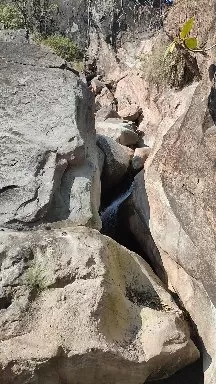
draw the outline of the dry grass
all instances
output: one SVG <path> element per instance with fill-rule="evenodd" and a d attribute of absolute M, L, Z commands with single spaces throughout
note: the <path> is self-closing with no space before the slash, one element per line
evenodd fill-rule
<path fill-rule="evenodd" d="M 215 7 L 212 1 L 208 2 L 201 0 L 175 0 L 173 5 L 166 14 L 164 22 L 164 33 L 160 34 L 151 53 L 141 58 L 143 63 L 142 68 L 145 79 L 152 83 L 157 85 L 161 90 L 165 87 L 170 86 L 177 88 L 181 88 L 194 80 L 201 80 L 200 71 L 205 75 L 209 64 L 210 56 L 214 55 L 215 52 L 208 52 L 208 56 L 206 57 L 198 53 L 193 55 L 189 51 L 185 58 L 181 53 L 175 52 L 164 61 L 164 53 L 168 44 L 173 38 L 179 34 L 179 30 L 186 20 L 187 20 L 193 16 L 195 17 L 195 24 L 192 33 L 192 35 L 197 37 L 200 47 L 205 45 L 210 46 L 216 42 L 215 23 L 216 18 Z M 197 70 L 193 71 L 193 66 Z"/>
<path fill-rule="evenodd" d="M 140 59 L 142 63 L 141 67 L 143 72 L 143 76 L 148 82 L 153 84 L 160 88 L 164 87 L 164 86 L 168 85 L 167 76 L 168 75 L 167 71 L 167 67 L 165 64 L 164 58 L 164 54 L 168 45 L 167 41 L 162 39 L 159 37 L 156 41 L 153 48 L 151 53 L 143 55 Z"/>
<path fill-rule="evenodd" d="M 158 36 L 158 37 L 150 54 L 145 55 L 141 58 L 143 75 L 146 81 L 156 86 L 159 92 L 163 91 L 165 88 L 170 87 L 180 89 L 189 84 L 194 80 L 199 80 L 200 78 L 199 69 L 196 60 L 195 56 L 186 51 L 176 50 L 171 54 L 165 57 L 164 56 L 169 42 L 166 38 L 166 34 L 162 34 Z"/>

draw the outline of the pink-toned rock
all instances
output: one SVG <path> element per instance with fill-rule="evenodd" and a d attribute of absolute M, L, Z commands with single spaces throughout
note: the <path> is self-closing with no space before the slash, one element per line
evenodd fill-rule
<path fill-rule="evenodd" d="M 102 107 L 106 106 L 110 106 L 110 105 L 114 104 L 114 96 L 110 90 L 106 87 L 104 87 L 101 92 L 101 93 L 96 96 L 95 98 L 96 108 L 97 110 L 101 108 Z"/>
<path fill-rule="evenodd" d="M 96 78 L 94 78 L 91 82 L 91 89 L 96 95 L 100 94 L 102 90 L 105 86 L 105 84 Z"/>
<path fill-rule="evenodd" d="M 132 161 L 132 166 L 134 170 L 141 170 L 144 166 L 144 164 L 150 153 L 150 148 L 148 147 L 145 147 L 141 148 L 136 148 L 134 154 Z"/>
<path fill-rule="evenodd" d="M 131 121 L 135 121 L 139 119 L 139 118 L 142 113 L 142 108 L 135 104 L 131 104 L 129 105 L 123 109 L 119 110 L 118 111 L 119 116 L 124 119 L 127 120 Z"/>
<path fill-rule="evenodd" d="M 108 106 L 104 106 L 97 111 L 95 115 L 95 119 L 97 122 L 101 121 L 103 122 L 108 119 L 114 118 L 118 118 L 119 120 L 119 116 L 115 108 L 114 109 L 112 105 Z"/>
<path fill-rule="evenodd" d="M 139 106 L 141 108 L 143 116 L 143 120 L 140 126 L 139 125 L 139 130 L 146 134 L 146 140 L 145 144 L 152 147 L 154 138 L 162 118 L 161 108 L 157 101 L 158 99 L 158 92 L 156 88 L 155 90 L 152 84 L 150 88 L 150 84 L 142 77 L 141 73 L 136 71 L 132 71 L 129 73 L 117 83 L 115 94 L 115 97 L 118 101 L 118 106 L 119 114 L 124 113 L 121 111 L 125 111 L 131 108 L 131 105 Z"/>

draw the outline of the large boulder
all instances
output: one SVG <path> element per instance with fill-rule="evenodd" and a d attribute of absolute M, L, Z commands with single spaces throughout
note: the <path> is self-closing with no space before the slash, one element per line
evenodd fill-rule
<path fill-rule="evenodd" d="M 65 62 L 46 49 L 26 42 L 18 43 L 14 40 L 6 42 L 2 31 L 0 67 L 1 87 L 0 177 L 0 226 L 32 227 L 41 223 L 67 221 L 67 225 L 74 224 L 90 225 L 99 228 L 100 222 L 98 211 L 100 200 L 100 177 L 98 167 L 94 121 L 94 99 L 91 93 L 73 72 L 65 67 Z"/>
<path fill-rule="evenodd" d="M 121 246 L 109 238 L 94 230 L 83 227 L 59 229 L 45 231 L 16 232 L 9 230 L 1 232 L 0 241 L 1 260 L 0 287 L 0 370 L 1 384 L 43 384 L 56 384 L 63 382 L 70 384 L 99 384 L 114 383 L 143 384 L 147 379 L 152 380 L 166 377 L 182 367 L 196 360 L 199 354 L 190 337 L 189 330 L 181 312 L 169 294 L 147 264 L 141 257 Z"/>
<path fill-rule="evenodd" d="M 216 232 L 215 227 L 216 213 L 215 190 L 216 134 L 212 101 L 213 89 L 206 79 L 203 83 L 193 85 L 187 89 L 188 101 L 180 116 L 173 115 L 174 124 L 170 125 L 171 120 L 165 119 L 161 123 L 155 136 L 153 148 L 145 164 L 145 172 L 138 175 L 135 182 L 133 194 L 129 202 L 128 210 L 130 227 L 148 256 L 157 273 L 171 289 L 177 293 L 181 301 L 195 323 L 203 344 L 205 383 L 211 384 L 215 383 L 216 329 L 216 285 L 215 262 L 216 258 L 215 239 Z M 179 100 L 186 93 L 185 89 L 178 93 Z"/>
<path fill-rule="evenodd" d="M 215 188 L 216 132 L 214 122 L 209 112 L 208 105 L 210 86 L 207 81 L 197 86 L 187 112 L 181 120 L 176 122 L 161 140 L 155 144 L 154 150 L 146 162 L 146 187 L 150 208 L 149 226 L 153 237 L 159 250 L 169 283 L 178 294 L 197 327 L 207 352 L 211 357 L 214 363 L 216 352 L 216 275 L 215 271 L 216 255 L 215 240 L 216 230 L 215 226 L 216 214 Z M 206 383 L 208 383 L 208 373 L 206 373 Z"/>

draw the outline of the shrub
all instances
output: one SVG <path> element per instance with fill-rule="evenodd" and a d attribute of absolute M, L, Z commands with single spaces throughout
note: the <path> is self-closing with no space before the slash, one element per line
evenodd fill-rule
<path fill-rule="evenodd" d="M 14 5 L 10 4 L 6 5 L 7 4 L 1 4 L 0 7 L 0 24 L 2 24 L 5 29 L 16 29 L 23 28 L 24 26 L 24 20 L 22 15 L 18 8 Z"/>
<path fill-rule="evenodd" d="M 161 41 L 157 40 L 150 55 L 144 56 L 143 63 L 143 69 L 145 77 L 148 81 L 153 83 L 160 87 L 168 86 L 180 89 L 189 84 L 194 80 L 200 80 L 201 76 L 195 55 L 196 52 L 204 52 L 198 48 L 198 42 L 196 37 L 190 37 L 190 32 L 194 24 L 194 17 L 185 22 L 178 35 L 174 38 L 170 44 L 164 40 Z"/>
<path fill-rule="evenodd" d="M 167 85 L 169 85 L 169 80 L 171 75 L 170 72 L 170 63 L 168 63 L 169 57 L 165 64 L 164 57 L 164 53 L 167 48 L 168 43 L 160 40 L 156 42 L 155 46 L 153 48 L 151 53 L 143 55 L 140 59 L 141 59 L 141 66 L 143 73 L 144 78 L 149 82 L 155 85 L 160 88 L 162 88 Z"/>
<path fill-rule="evenodd" d="M 54 35 L 41 40 L 41 43 L 49 47 L 58 55 L 69 62 L 73 61 L 81 56 L 80 52 L 75 44 L 68 38 L 63 36 L 58 35 Z"/>
<path fill-rule="evenodd" d="M 47 283 L 45 275 L 42 269 L 39 265 L 34 265 L 28 269 L 26 277 L 26 281 L 25 281 L 30 290 L 31 291 L 35 293 L 39 293 L 43 291 L 47 286 Z"/>

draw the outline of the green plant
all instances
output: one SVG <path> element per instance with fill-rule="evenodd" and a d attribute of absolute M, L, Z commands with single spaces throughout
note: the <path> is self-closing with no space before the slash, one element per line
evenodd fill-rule
<path fill-rule="evenodd" d="M 195 19 L 196 18 L 192 17 L 183 24 L 182 28 L 180 28 L 180 30 L 179 35 L 175 37 L 169 46 L 168 46 L 164 56 L 164 58 L 166 58 L 168 54 L 173 53 L 175 49 L 180 50 L 184 50 L 195 53 L 200 53 L 206 56 L 206 52 L 216 47 L 216 44 L 213 44 L 213 45 L 209 47 L 205 47 L 206 44 L 204 44 L 204 47 L 198 47 L 198 39 L 195 37 L 190 36 L 190 33 L 195 23 Z"/>
<path fill-rule="evenodd" d="M 200 80 L 201 76 L 196 57 L 195 57 L 194 53 L 199 52 L 205 54 L 203 49 L 198 49 L 198 41 L 196 37 L 190 36 L 190 34 L 195 22 L 195 18 L 193 17 L 184 23 L 179 33 L 176 37 L 172 38 L 173 41 L 168 46 L 165 52 L 164 57 L 164 61 L 165 65 L 169 65 L 171 74 L 170 79 L 170 85 L 176 88 L 182 88 L 186 85 L 191 83 L 194 80 Z"/>
<path fill-rule="evenodd" d="M 28 269 L 26 276 L 26 281 L 25 279 L 26 284 L 30 289 L 31 292 L 38 293 L 44 290 L 47 286 L 47 284 L 46 277 L 43 270 L 41 266 L 37 265 L 34 265 Z"/>
<path fill-rule="evenodd" d="M 9 4 L 1 4 L 0 7 L 0 24 L 2 24 L 5 30 L 6 29 L 16 29 L 23 28 L 25 23 L 24 24 L 24 19 L 21 12 L 20 11 L 16 6 L 17 5 Z"/>
<path fill-rule="evenodd" d="M 159 39 L 155 44 L 153 48 L 151 53 L 143 55 L 141 58 L 143 77 L 150 83 L 154 84 L 158 89 L 158 90 L 168 86 L 175 86 L 174 83 L 179 82 L 173 79 L 176 78 L 181 78 L 181 66 L 179 62 L 175 71 L 173 71 L 173 66 L 175 61 L 175 54 L 168 56 L 164 61 L 164 53 L 167 49 L 168 43 L 163 40 Z"/>
<path fill-rule="evenodd" d="M 69 38 L 59 35 L 51 35 L 53 36 L 49 36 L 45 39 L 40 40 L 41 43 L 49 47 L 58 55 L 69 62 L 71 62 L 76 59 L 80 57 L 80 53 L 76 45 Z"/>
<path fill-rule="evenodd" d="M 165 58 L 170 53 L 174 53 L 172 52 L 176 49 L 180 49 L 195 50 L 198 48 L 198 41 L 196 37 L 192 37 L 191 38 L 190 33 L 194 25 L 195 19 L 196 18 L 192 17 L 184 23 L 184 24 L 180 30 L 179 35 L 175 37 L 171 44 L 168 47 L 165 53 Z"/>

